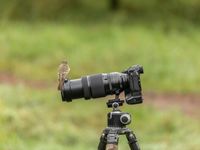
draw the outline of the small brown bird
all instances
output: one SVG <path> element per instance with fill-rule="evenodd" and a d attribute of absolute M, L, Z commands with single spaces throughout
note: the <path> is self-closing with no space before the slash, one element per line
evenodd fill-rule
<path fill-rule="evenodd" d="M 62 90 L 65 79 L 67 79 L 67 76 L 70 71 L 70 68 L 68 63 L 65 59 L 64 62 L 63 60 L 59 66 L 58 71 L 58 83 L 59 81 L 58 86 L 58 90 Z"/>

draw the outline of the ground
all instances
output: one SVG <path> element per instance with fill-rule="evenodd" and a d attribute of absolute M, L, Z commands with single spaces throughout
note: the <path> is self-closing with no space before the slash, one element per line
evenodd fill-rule
<path fill-rule="evenodd" d="M 144 95 L 144 104 L 150 104 L 155 106 L 159 109 L 167 108 L 171 108 L 175 107 L 190 116 L 199 117 L 200 113 L 200 109 L 198 109 L 200 105 L 200 103 L 199 99 L 200 95 L 198 94 L 192 94 L 168 93 L 163 93 L 149 92 L 145 92 Z M 49 85 L 47 83 L 40 81 L 35 81 L 25 80 L 21 78 L 17 78 L 11 75 L 3 73 L 0 73 L 0 83 L 15 85 L 22 83 L 29 87 L 34 88 L 47 88 Z"/>
<path fill-rule="evenodd" d="M 188 22 L 174 20 L 163 22 L 158 20 L 153 22 L 129 20 L 126 15 L 117 15 L 108 17 L 106 22 L 101 19 L 96 22 L 93 19 L 83 22 L 79 20 L 67 22 L 37 22 L 33 23 L 19 22 L 5 23 L 0 25 L 0 49 L 1 53 L 0 58 L 0 140 L 0 149 L 3 150 L 42 150 L 46 149 L 51 150 L 55 149 L 62 150 L 67 148 L 69 150 L 92 150 L 96 149 L 100 133 L 106 125 L 106 115 L 108 111 L 105 104 L 107 98 L 87 101 L 81 100 L 74 101 L 71 103 L 63 103 L 57 90 L 57 67 L 63 58 L 69 59 L 71 71 L 70 76 L 72 79 L 89 74 L 106 72 L 121 71 L 134 64 L 140 64 L 144 66 L 145 73 L 141 76 L 144 95 L 144 103 L 140 105 L 124 105 L 121 109 L 132 114 L 133 122 L 129 127 L 134 130 L 140 142 L 142 149 L 155 150 L 199 150 L 200 145 L 199 140 L 199 111 L 198 107 L 199 87 L 200 83 L 199 56 L 200 31 L 198 25 Z M 122 140 L 121 149 L 128 149 L 125 140 Z"/>

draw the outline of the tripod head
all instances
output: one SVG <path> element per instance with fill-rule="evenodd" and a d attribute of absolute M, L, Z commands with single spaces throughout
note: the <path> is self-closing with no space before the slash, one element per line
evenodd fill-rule
<path fill-rule="evenodd" d="M 114 109 L 120 107 L 118 106 L 123 106 L 124 100 L 120 100 L 120 98 L 115 99 L 117 98 L 109 100 L 108 99 L 107 106 L 109 108 L 113 108 Z"/>
<path fill-rule="evenodd" d="M 107 102 L 107 107 L 110 108 L 112 107 L 113 109 L 113 111 L 107 114 L 109 115 L 107 116 L 108 122 L 108 127 L 115 127 L 122 128 L 131 123 L 131 117 L 129 113 L 125 113 L 120 111 L 119 107 L 122 106 L 123 106 L 124 100 L 120 100 L 119 95 L 120 94 L 116 94 L 115 97 L 115 99 L 112 99 Z"/>

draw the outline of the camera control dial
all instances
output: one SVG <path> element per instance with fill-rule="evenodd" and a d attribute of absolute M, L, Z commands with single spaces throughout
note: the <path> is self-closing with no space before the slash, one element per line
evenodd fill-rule
<path fill-rule="evenodd" d="M 131 123 L 131 119 L 130 114 L 123 114 L 122 116 L 121 114 L 120 120 L 122 124 L 127 125 Z"/>

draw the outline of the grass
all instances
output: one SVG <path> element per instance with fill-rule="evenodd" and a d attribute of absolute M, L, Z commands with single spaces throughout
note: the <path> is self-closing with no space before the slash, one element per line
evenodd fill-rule
<path fill-rule="evenodd" d="M 67 104 L 63 104 L 59 95 L 55 88 L 57 81 L 57 67 L 62 59 L 67 58 L 71 67 L 70 78 L 76 78 L 88 74 L 117 71 L 121 71 L 134 64 L 140 64 L 144 66 L 145 73 L 142 77 L 143 91 L 166 92 L 195 93 L 199 92 L 200 75 L 199 67 L 200 63 L 199 58 L 200 30 L 198 22 L 191 22 L 186 19 L 173 16 L 164 17 L 142 18 L 138 16 L 127 15 L 127 12 L 121 10 L 115 14 L 103 12 L 99 13 L 84 12 L 88 15 L 81 15 L 80 12 L 69 14 L 64 21 L 51 22 L 45 21 L 29 22 L 1 21 L 0 26 L 0 75 L 7 75 L 11 84 L 0 84 L 0 149 L 3 150 L 37 150 L 52 149 L 65 150 L 83 150 L 85 149 L 92 150 L 96 149 L 101 131 L 106 125 L 106 114 L 108 110 L 105 106 L 105 100 L 96 100 L 87 102 L 78 100 Z M 133 114 L 134 121 L 129 127 L 135 131 L 142 149 L 155 150 L 165 150 L 169 149 L 176 150 L 196 150 L 200 148 L 199 139 L 199 120 L 184 115 L 175 107 L 168 110 L 157 109 L 144 103 L 143 105 L 131 106 L 124 106 L 122 109 Z M 24 82 L 20 83 L 21 79 L 30 84 L 37 82 L 47 83 L 48 87 L 46 89 L 34 88 L 24 85 Z M 120 149 L 128 149 L 125 138 L 121 138 L 120 143 Z M 12 78 L 20 81 L 17 85 L 12 84 Z"/>
<path fill-rule="evenodd" d="M 60 102 L 60 97 L 56 91 L 51 89 L 46 89 L 36 90 L 30 89 L 21 85 L 14 86 L 2 85 L 0 87 L 0 133 L 1 131 L 0 140 L 0 149 L 5 150 L 13 150 L 17 149 L 24 150 L 28 149 L 33 150 L 41 150 L 46 149 L 51 150 L 55 149 L 62 150 L 66 149 L 70 150 L 75 149 L 79 150 L 90 149 L 96 149 L 101 131 L 106 125 L 106 114 L 109 110 L 105 106 L 105 100 L 93 101 L 76 101 L 72 103 L 64 104 Z M 133 115 L 133 122 L 130 126 L 135 132 L 139 140 L 142 149 L 154 150 L 159 149 L 186 150 L 190 149 L 197 150 L 200 145 L 199 142 L 199 134 L 200 130 L 199 125 L 199 121 L 188 118 L 175 109 L 167 110 L 161 110 L 155 109 L 151 106 L 139 105 L 134 106 L 125 106 L 121 109 L 125 110 Z M 120 141 L 120 149 L 128 149 L 125 138 L 121 136 Z"/>
<path fill-rule="evenodd" d="M 1 52 L 0 59 L 0 71 L 28 80 L 40 80 L 51 83 L 56 81 L 56 70 L 58 65 L 62 59 L 67 58 L 71 67 L 71 78 L 78 78 L 83 75 L 95 73 L 121 71 L 134 64 L 140 64 L 144 66 L 145 73 L 142 77 L 143 84 L 145 91 L 192 92 L 199 92 L 198 86 L 200 82 L 199 71 L 198 67 L 200 64 L 199 57 L 200 30 L 197 26 L 189 24 L 184 26 L 178 25 L 175 27 L 165 27 L 165 24 L 156 23 L 152 25 L 147 25 L 140 23 L 123 24 L 123 21 L 119 20 L 119 15 L 109 22 L 93 23 L 78 23 L 74 22 L 60 23 L 32 23 L 34 24 L 19 23 L 1 24 L 0 29 L 0 48 Z"/>

